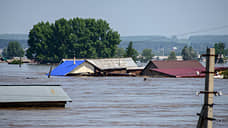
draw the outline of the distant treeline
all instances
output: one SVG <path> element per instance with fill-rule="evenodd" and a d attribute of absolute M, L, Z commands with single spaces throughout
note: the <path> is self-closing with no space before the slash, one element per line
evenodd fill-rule
<path fill-rule="evenodd" d="M 179 39 L 175 37 L 170 38 L 163 36 L 137 36 L 121 37 L 122 42 L 120 43 L 119 47 L 124 48 L 126 48 L 128 45 L 129 41 L 133 41 L 134 45 L 133 46 L 137 51 L 142 52 L 143 49 L 147 48 L 151 48 L 153 51 L 155 55 L 169 55 L 170 51 L 172 51 L 174 46 L 175 47 L 178 48 L 175 50 L 177 55 L 181 55 L 181 51 L 185 45 L 192 46 L 195 51 L 201 54 L 204 53 L 205 53 L 207 47 L 213 47 L 215 43 L 221 42 L 225 44 L 226 48 L 228 48 L 228 35 L 207 35 L 205 36 L 191 36 L 187 39 Z"/>
<path fill-rule="evenodd" d="M 168 55 L 173 49 L 171 48 L 175 47 L 177 48 L 176 52 L 177 56 L 181 54 L 181 50 L 185 45 L 192 46 L 195 51 L 201 54 L 205 52 L 207 47 L 213 47 L 215 43 L 222 42 L 225 44 L 226 48 L 228 48 L 228 35 L 200 35 L 196 36 L 191 36 L 187 39 L 179 39 L 175 37 L 170 38 L 163 36 L 126 36 L 120 37 L 121 41 L 119 45 L 119 47 L 123 48 L 127 47 L 130 41 L 134 42 L 133 43 L 133 47 L 138 51 L 141 53 L 145 48 L 151 48 L 153 51 L 155 55 L 161 55 L 163 54 Z M 8 42 L 16 40 L 16 41 L 20 42 L 23 48 L 28 47 L 27 43 L 28 35 L 26 34 L 0 34 L 0 48 L 8 47 L 7 46 Z"/>
<path fill-rule="evenodd" d="M 16 41 L 20 43 L 22 47 L 23 48 L 27 48 L 28 47 L 27 40 L 21 40 L 7 39 L 0 39 L 0 49 L 6 48 L 9 42 L 14 41 Z"/>

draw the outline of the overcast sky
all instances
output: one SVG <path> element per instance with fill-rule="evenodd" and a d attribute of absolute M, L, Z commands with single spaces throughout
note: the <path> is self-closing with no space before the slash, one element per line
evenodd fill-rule
<path fill-rule="evenodd" d="M 7 33 L 28 33 L 34 24 L 36 24 L 41 21 L 48 21 L 53 22 L 58 19 L 63 17 L 68 19 L 74 17 L 103 19 L 107 21 L 113 29 L 119 32 L 121 36 L 144 35 L 160 35 L 169 36 L 176 35 L 180 36 L 185 33 L 199 31 L 201 32 L 195 34 L 228 34 L 228 0 L 0 0 L 0 34 Z"/>

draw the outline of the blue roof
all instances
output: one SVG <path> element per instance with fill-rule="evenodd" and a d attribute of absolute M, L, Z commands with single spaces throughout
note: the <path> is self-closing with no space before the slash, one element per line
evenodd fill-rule
<path fill-rule="evenodd" d="M 85 60 L 82 60 L 78 61 L 74 61 L 76 62 L 75 65 L 73 61 L 65 61 L 54 69 L 52 70 L 51 75 L 54 76 L 62 76 L 66 75 L 78 66 L 84 62 L 85 62 Z"/>

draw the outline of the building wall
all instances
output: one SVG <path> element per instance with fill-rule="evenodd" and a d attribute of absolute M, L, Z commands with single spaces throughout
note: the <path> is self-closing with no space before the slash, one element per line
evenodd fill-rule
<path fill-rule="evenodd" d="M 131 73 L 136 75 L 139 76 L 141 75 L 142 71 L 143 70 L 128 70 L 127 73 Z"/>
<path fill-rule="evenodd" d="M 127 73 L 126 70 L 116 70 L 112 71 L 106 71 L 109 73 L 121 73 L 119 74 L 123 73 Z"/>
<path fill-rule="evenodd" d="M 149 69 L 154 68 L 158 68 L 150 61 L 143 71 L 142 74 L 142 75 L 147 76 L 151 76 L 152 74 L 151 75 L 151 70 Z"/>
<path fill-rule="evenodd" d="M 70 74 L 75 74 L 88 73 L 92 73 L 90 74 L 94 73 L 94 67 L 88 63 L 86 62 L 83 63 L 69 73 Z"/>

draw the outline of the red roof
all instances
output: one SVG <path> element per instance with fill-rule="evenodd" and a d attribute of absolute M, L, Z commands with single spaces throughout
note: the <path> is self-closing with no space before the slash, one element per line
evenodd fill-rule
<path fill-rule="evenodd" d="M 202 69 L 204 68 L 202 64 L 196 60 L 179 61 L 173 60 L 166 60 L 164 61 L 152 61 L 152 63 L 154 63 L 158 69 L 180 69 L 178 68 L 182 69 L 191 68 L 189 69 L 194 68 Z"/>
<path fill-rule="evenodd" d="M 205 69 L 203 68 L 177 68 L 179 69 L 175 68 L 177 69 L 150 69 L 153 71 L 159 72 L 165 74 L 167 74 L 171 76 L 178 77 L 204 77 L 205 75 L 204 73 L 200 73 Z"/>

